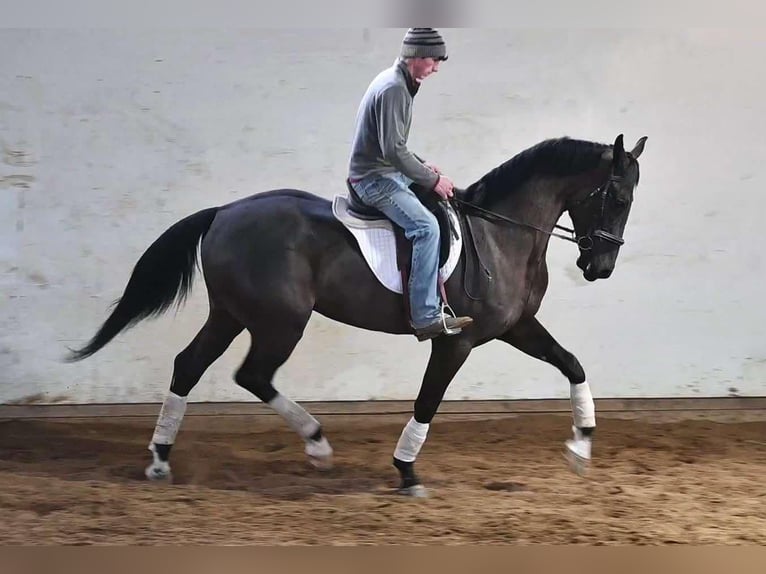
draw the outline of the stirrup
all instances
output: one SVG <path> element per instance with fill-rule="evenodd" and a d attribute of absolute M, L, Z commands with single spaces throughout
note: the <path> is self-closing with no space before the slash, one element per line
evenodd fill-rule
<path fill-rule="evenodd" d="M 446 315 L 445 310 L 448 310 L 453 318 L 457 317 L 455 313 L 450 306 L 446 303 L 442 301 L 441 305 L 440 314 L 442 322 L 443 330 L 444 334 L 449 335 L 454 335 L 458 334 L 462 332 L 462 328 L 452 329 L 448 329 L 446 323 Z"/>

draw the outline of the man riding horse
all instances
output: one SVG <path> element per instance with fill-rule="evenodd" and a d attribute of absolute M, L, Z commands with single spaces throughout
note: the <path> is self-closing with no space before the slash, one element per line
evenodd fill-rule
<path fill-rule="evenodd" d="M 400 53 L 393 65 L 377 75 L 370 84 L 359 106 L 349 165 L 348 181 L 363 203 L 377 209 L 404 230 L 406 238 L 412 242 L 411 272 L 408 284 L 411 324 L 419 341 L 428 340 L 437 336 L 458 334 L 474 320 L 467 316 L 454 317 L 445 315 L 440 305 L 437 285 L 439 265 L 439 226 L 436 218 L 409 187 L 414 182 L 436 193 L 445 201 L 453 196 L 453 182 L 436 167 L 421 160 L 407 148 L 412 115 L 413 99 L 424 79 L 438 71 L 440 62 L 447 60 L 445 43 L 439 32 L 431 28 L 410 28 L 404 37 Z"/>

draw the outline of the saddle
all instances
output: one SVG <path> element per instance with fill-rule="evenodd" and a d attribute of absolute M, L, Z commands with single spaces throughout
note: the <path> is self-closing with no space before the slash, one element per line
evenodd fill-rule
<path fill-rule="evenodd" d="M 450 254 L 451 237 L 460 237 L 448 213 L 446 203 L 437 195 L 419 184 L 413 183 L 410 188 L 426 208 L 433 213 L 437 220 L 440 232 L 439 263 L 440 268 L 444 265 Z M 396 254 L 397 268 L 401 274 L 402 282 L 403 297 L 407 316 L 411 317 L 409 305 L 408 281 L 411 269 L 412 251 L 412 242 L 407 239 L 402 228 L 394 224 L 393 228 L 396 246 Z M 387 216 L 377 209 L 369 206 L 364 203 L 353 188 L 348 178 L 346 184 L 348 191 L 348 209 L 355 216 L 366 221 L 381 220 L 390 221 Z M 443 303 L 447 305 L 447 299 L 443 281 L 439 278 L 438 285 Z"/>

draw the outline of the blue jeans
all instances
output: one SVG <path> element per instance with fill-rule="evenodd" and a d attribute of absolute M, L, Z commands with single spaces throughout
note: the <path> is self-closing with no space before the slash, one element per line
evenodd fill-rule
<path fill-rule="evenodd" d="M 413 181 L 399 172 L 380 176 L 370 176 L 352 184 L 355 190 L 364 203 L 381 211 L 392 221 L 404 230 L 406 238 L 412 242 L 412 261 L 409 281 L 410 309 L 413 327 L 419 329 L 431 324 L 440 319 L 440 303 L 438 293 L 439 249 L 440 230 L 436 218 L 420 201 L 408 186 Z"/>

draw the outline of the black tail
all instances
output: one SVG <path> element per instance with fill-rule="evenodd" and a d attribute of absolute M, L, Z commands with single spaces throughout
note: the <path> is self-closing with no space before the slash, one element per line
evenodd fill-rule
<path fill-rule="evenodd" d="M 160 315 L 176 301 L 180 307 L 191 290 L 196 268 L 197 246 L 209 228 L 219 208 L 209 208 L 186 217 L 169 228 L 149 247 L 137 262 L 122 296 L 116 303 L 114 310 L 91 340 L 81 349 L 71 351 L 65 360 L 72 362 L 81 360 L 97 352 L 122 331 L 149 317 Z"/>

